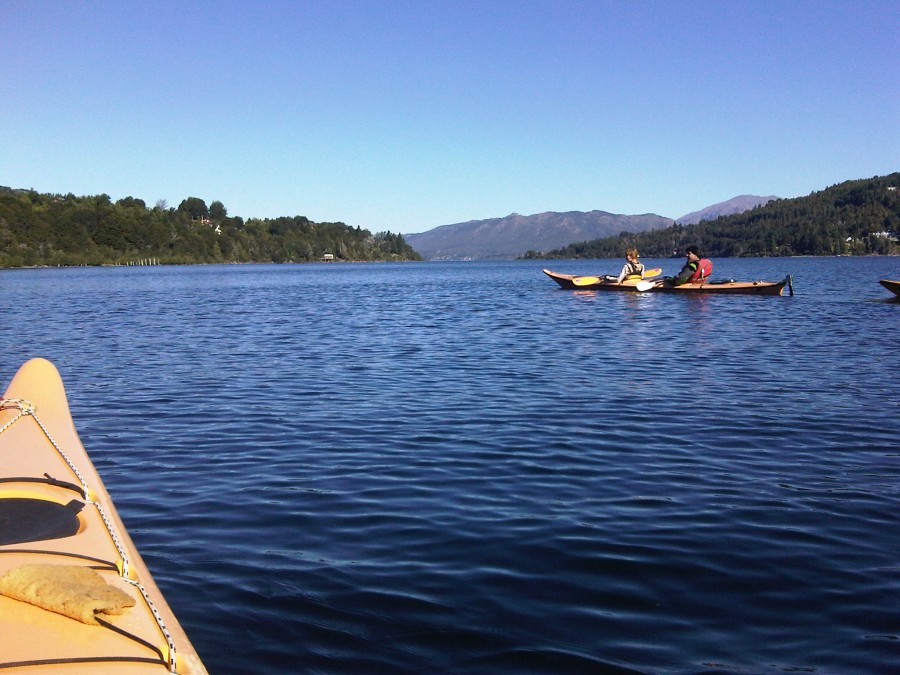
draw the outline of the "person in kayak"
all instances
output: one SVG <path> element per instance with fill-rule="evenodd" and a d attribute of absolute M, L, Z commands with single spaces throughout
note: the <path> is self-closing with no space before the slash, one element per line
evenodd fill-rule
<path fill-rule="evenodd" d="M 618 277 L 608 277 L 608 281 L 614 281 L 621 284 L 627 277 L 636 276 L 642 279 L 645 269 L 644 263 L 639 262 L 639 254 L 637 248 L 630 248 L 626 250 L 626 261 Z"/>
<path fill-rule="evenodd" d="M 671 285 L 676 286 L 688 283 L 703 283 L 711 274 L 713 267 L 712 261 L 702 257 L 700 252 L 697 246 L 691 245 L 686 248 L 685 253 L 687 260 L 681 271 L 676 275 L 668 280 Z"/>

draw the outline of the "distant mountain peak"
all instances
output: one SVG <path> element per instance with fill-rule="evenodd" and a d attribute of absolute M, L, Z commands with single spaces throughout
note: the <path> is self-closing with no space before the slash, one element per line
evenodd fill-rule
<path fill-rule="evenodd" d="M 726 216 L 744 212 L 759 206 L 764 205 L 773 200 L 780 199 L 776 196 L 769 196 L 741 195 L 728 200 L 685 215 L 674 221 L 679 224 L 695 224 L 707 220 L 714 220 L 722 216 Z"/>

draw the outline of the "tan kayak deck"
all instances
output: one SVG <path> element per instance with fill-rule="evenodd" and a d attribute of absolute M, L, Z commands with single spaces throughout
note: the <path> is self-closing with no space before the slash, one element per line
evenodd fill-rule
<path fill-rule="evenodd" d="M 65 566 L 54 577 L 66 577 L 73 567 L 71 591 L 63 580 L 50 594 L 45 586 L 22 583 L 25 595 L 39 596 L 36 604 L 65 606 L 51 610 L 0 594 L 0 668 L 1 672 L 56 673 L 206 673 L 204 666 L 144 564 L 115 509 L 107 491 L 83 447 L 71 419 L 63 385 L 53 364 L 37 358 L 21 368 L 0 403 L 0 585 L 12 579 L 10 573 L 32 565 Z M 86 601 L 98 603 L 74 584 L 74 577 L 99 575 L 110 596 L 120 601 L 111 614 L 96 614 L 83 608 Z M 88 621 L 95 616 L 97 624 L 89 624 L 58 612 L 79 603 Z M 133 600 L 133 606 L 122 609 L 122 592 Z M 98 574 L 80 575 L 77 568 L 90 568 Z"/>

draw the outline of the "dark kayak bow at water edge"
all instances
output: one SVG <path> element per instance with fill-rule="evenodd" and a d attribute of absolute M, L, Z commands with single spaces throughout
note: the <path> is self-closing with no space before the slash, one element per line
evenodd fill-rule
<path fill-rule="evenodd" d="M 886 288 L 899 297 L 900 297 L 900 281 L 894 280 L 880 280 L 880 284 Z"/>

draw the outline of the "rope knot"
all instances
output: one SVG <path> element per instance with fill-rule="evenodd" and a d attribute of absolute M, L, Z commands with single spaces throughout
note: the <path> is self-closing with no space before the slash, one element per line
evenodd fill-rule
<path fill-rule="evenodd" d="M 30 402 L 23 399 L 2 399 L 0 402 L 0 409 L 10 409 L 8 408 L 18 409 L 22 414 L 29 415 L 34 415 L 35 406 Z"/>

